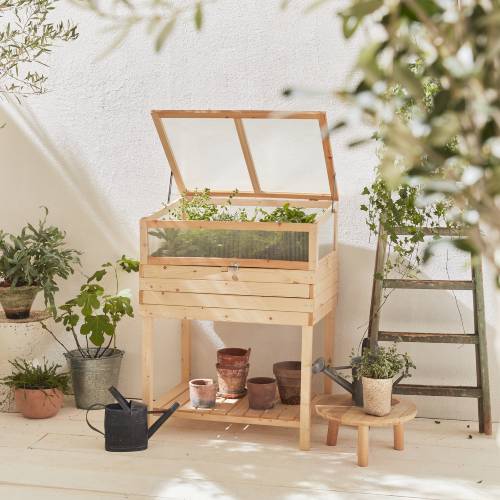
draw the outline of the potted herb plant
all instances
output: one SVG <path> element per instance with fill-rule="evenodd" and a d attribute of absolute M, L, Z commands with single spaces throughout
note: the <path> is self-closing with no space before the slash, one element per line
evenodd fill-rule
<path fill-rule="evenodd" d="M 24 417 L 38 419 L 51 417 L 57 414 L 63 404 L 63 394 L 68 390 L 69 378 L 69 374 L 58 372 L 61 365 L 48 362 L 45 358 L 42 364 L 36 360 L 29 361 L 17 359 L 9 362 L 13 368 L 13 372 L 8 376 L 3 378 L 2 382 L 10 388 L 15 390 L 15 400 L 17 409 L 21 412 Z"/>
<path fill-rule="evenodd" d="M 363 390 L 363 405 L 364 411 L 368 414 L 378 416 L 383 416 L 389 414 L 391 410 L 391 405 L 393 382 L 394 377 L 400 373 L 400 378 L 411 376 L 409 372 L 411 368 L 416 368 L 411 359 L 408 353 L 399 353 L 395 345 L 385 348 L 380 346 L 373 350 L 367 348 L 363 349 L 362 355 L 358 357 L 351 357 L 351 363 L 357 372 L 357 377 L 361 377 Z"/>
<path fill-rule="evenodd" d="M 19 235 L 8 234 L 0 230 L 0 302 L 5 312 L 6 317 L 10 319 L 20 319 L 29 317 L 32 304 L 39 291 L 43 291 L 46 305 L 55 311 L 54 295 L 58 288 L 56 278 L 67 279 L 74 271 L 74 266 L 78 264 L 80 252 L 66 248 L 66 233 L 54 226 L 47 225 L 48 209 L 44 207 L 45 215 L 39 222 L 37 227 L 28 223 L 21 231 Z"/>
<path fill-rule="evenodd" d="M 77 349 L 70 350 L 57 338 L 52 330 L 42 321 L 42 328 L 51 334 L 65 350 L 65 356 L 69 365 L 77 407 L 85 409 L 96 403 L 105 403 L 114 401 L 108 391 L 109 386 L 117 386 L 121 362 L 124 352 L 116 348 L 116 330 L 119 323 L 125 316 L 133 317 L 133 309 L 129 290 L 119 290 L 118 272 L 122 270 L 128 273 L 139 271 L 139 261 L 123 256 L 114 263 L 107 262 L 82 285 L 78 294 L 58 308 L 60 312 L 55 318 L 56 323 L 62 323 L 67 331 L 72 334 Z M 101 282 L 111 270 L 115 287 L 113 293 L 107 293 Z"/>

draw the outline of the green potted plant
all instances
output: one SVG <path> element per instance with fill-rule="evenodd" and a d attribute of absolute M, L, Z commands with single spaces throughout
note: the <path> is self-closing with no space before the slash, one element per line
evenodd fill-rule
<path fill-rule="evenodd" d="M 356 376 L 362 378 L 363 398 L 363 405 L 364 411 L 368 414 L 378 416 L 383 416 L 389 414 L 391 409 L 392 390 L 395 376 L 400 374 L 400 378 L 411 376 L 409 372 L 411 368 L 416 368 L 408 353 L 399 353 L 395 345 L 385 348 L 380 346 L 373 350 L 367 348 L 363 349 L 361 356 L 351 358 L 351 364 L 356 370 Z"/>
<path fill-rule="evenodd" d="M 116 348 L 116 330 L 119 323 L 126 316 L 133 317 L 133 309 L 129 290 L 120 290 L 118 275 L 120 269 L 128 273 L 139 271 L 139 261 L 123 256 L 114 263 L 107 262 L 82 285 L 78 294 L 58 308 L 60 312 L 55 317 L 56 323 L 62 323 L 66 331 L 72 334 L 77 349 L 70 350 L 59 340 L 45 322 L 41 323 L 43 329 L 50 333 L 65 350 L 65 356 L 68 361 L 77 407 L 85 409 L 96 403 L 105 403 L 114 401 L 108 391 L 109 386 L 117 386 L 121 362 L 124 352 Z M 107 293 L 101 282 L 108 272 L 112 271 L 115 289 L 112 293 Z"/>
<path fill-rule="evenodd" d="M 37 227 L 28 223 L 21 231 L 19 235 L 8 234 L 0 230 L 0 302 L 8 319 L 20 319 L 29 317 L 32 304 L 39 291 L 43 291 L 46 305 L 55 311 L 54 295 L 59 289 L 56 282 L 56 278 L 67 279 L 74 271 L 74 266 L 80 263 L 79 258 L 80 252 L 66 248 L 66 233 L 54 226 L 47 225 L 48 210 L 44 207 L 45 215 L 39 222 Z"/>
<path fill-rule="evenodd" d="M 13 368 L 11 375 L 3 378 L 1 382 L 15 391 L 15 399 L 17 410 L 21 412 L 24 417 L 38 419 L 51 417 L 57 414 L 63 404 L 63 393 L 68 391 L 69 379 L 69 374 L 58 372 L 61 365 L 54 363 L 49 363 L 46 359 L 41 363 L 36 360 L 30 361 L 19 359 L 9 361 Z"/>

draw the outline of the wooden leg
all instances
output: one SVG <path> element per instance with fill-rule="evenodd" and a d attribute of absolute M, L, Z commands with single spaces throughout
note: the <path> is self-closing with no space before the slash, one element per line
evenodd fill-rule
<path fill-rule="evenodd" d="M 310 450 L 311 415 L 311 389 L 312 367 L 312 356 L 313 330 L 313 326 L 302 326 L 301 351 L 301 383 L 300 406 L 300 438 L 299 442 L 301 450 Z"/>
<path fill-rule="evenodd" d="M 360 467 L 364 467 L 368 466 L 369 441 L 369 427 L 361 424 L 358 428 L 358 435 L 357 450 L 358 464 Z"/>
<path fill-rule="evenodd" d="M 339 423 L 332 420 L 330 420 L 328 426 L 328 430 L 326 444 L 329 446 L 336 446 L 337 442 L 338 435 L 339 429 Z"/>
<path fill-rule="evenodd" d="M 397 450 L 404 450 L 404 425 L 402 424 L 397 424 L 393 426 L 394 438 L 394 449 Z"/>
<path fill-rule="evenodd" d="M 191 343 L 190 320 L 184 319 L 181 322 L 181 382 L 189 382 L 190 378 L 191 368 Z"/>
<path fill-rule="evenodd" d="M 335 322 L 334 311 L 330 311 L 326 316 L 324 320 L 324 357 L 327 364 L 330 364 L 333 360 L 334 341 L 335 331 Z M 325 394 L 332 394 L 333 382 L 329 377 L 325 376 L 323 378 L 323 389 Z"/>
<path fill-rule="evenodd" d="M 153 410 L 153 341 L 154 323 L 152 317 L 144 317 L 142 321 L 143 332 L 142 351 L 142 365 L 143 387 L 143 401 L 147 406 L 149 410 Z M 151 422 L 151 416 L 148 416 L 148 421 Z"/>

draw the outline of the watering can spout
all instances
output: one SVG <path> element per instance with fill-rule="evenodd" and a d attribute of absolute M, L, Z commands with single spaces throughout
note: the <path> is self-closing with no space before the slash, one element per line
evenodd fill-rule
<path fill-rule="evenodd" d="M 319 358 L 313 363 L 312 370 L 314 374 L 322 372 L 350 393 L 353 394 L 354 392 L 353 384 L 343 377 L 337 372 L 337 369 L 345 369 L 352 368 L 349 366 L 334 368 L 327 364 L 323 358 Z"/>
<path fill-rule="evenodd" d="M 155 433 L 172 415 L 180 406 L 178 402 L 174 402 L 169 409 L 163 412 L 159 419 L 151 425 L 148 431 L 148 439 L 152 437 Z"/>

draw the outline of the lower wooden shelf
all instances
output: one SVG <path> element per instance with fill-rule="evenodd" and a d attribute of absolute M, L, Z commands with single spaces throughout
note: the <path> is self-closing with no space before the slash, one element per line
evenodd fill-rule
<path fill-rule="evenodd" d="M 299 428 L 300 422 L 300 405 L 285 405 L 277 401 L 272 409 L 266 410 L 254 410 L 249 408 L 247 395 L 240 399 L 217 398 L 215 408 L 209 409 L 194 408 L 191 404 L 189 397 L 189 390 L 187 382 L 178 385 L 163 397 L 154 402 L 154 410 L 166 409 L 177 401 L 181 407 L 174 413 L 173 417 L 186 419 L 238 423 L 248 425 L 262 425 L 295 428 Z M 313 396 L 313 402 L 319 396 Z"/>

